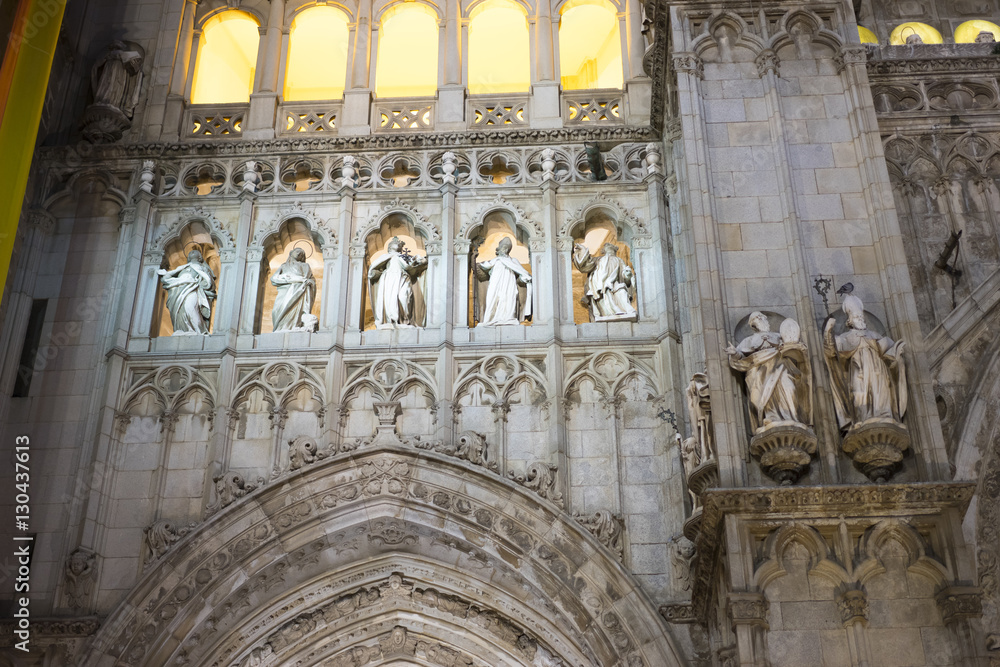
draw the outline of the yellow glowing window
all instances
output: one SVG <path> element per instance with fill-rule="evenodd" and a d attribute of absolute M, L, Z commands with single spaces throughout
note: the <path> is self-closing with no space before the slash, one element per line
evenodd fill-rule
<path fill-rule="evenodd" d="M 858 30 L 860 41 L 863 44 L 867 43 L 874 44 L 878 44 L 878 39 L 875 33 L 869 29 L 859 25 Z"/>
<path fill-rule="evenodd" d="M 971 20 L 963 23 L 956 28 L 954 35 L 956 43 L 975 43 L 981 32 L 988 32 L 992 33 L 994 40 L 1000 42 L 1000 25 L 984 20 Z"/>
<path fill-rule="evenodd" d="M 571 0 L 562 10 L 559 29 L 559 49 L 562 89 L 623 88 L 623 67 L 619 23 L 614 6 L 604 0 Z"/>
<path fill-rule="evenodd" d="M 509 0 L 487 0 L 475 8 L 470 15 L 468 34 L 468 78 L 470 94 L 525 92 L 530 88 L 529 35 L 525 12 L 515 3 Z"/>
<path fill-rule="evenodd" d="M 917 43 L 928 44 L 939 44 L 943 43 L 943 39 L 939 31 L 927 24 L 916 22 L 908 22 L 900 25 L 895 28 L 890 35 L 890 43 L 893 45 L 901 45 Z"/>
<path fill-rule="evenodd" d="M 284 85 L 284 97 L 285 101 L 339 99 L 343 95 L 346 79 L 349 31 L 347 15 L 341 10 L 328 6 L 318 6 L 306 10 L 297 15 L 291 26 L 289 50 Z"/>
<path fill-rule="evenodd" d="M 248 102 L 253 85 L 259 41 L 259 27 L 257 22 L 245 12 L 230 10 L 217 15 L 205 23 L 199 42 L 191 99 L 193 104 L 209 104 Z"/>
<path fill-rule="evenodd" d="M 415 97 L 432 96 L 437 92 L 438 70 L 438 32 L 437 15 L 429 5 L 413 2 L 408 2 L 390 9 L 383 14 L 378 33 L 378 40 L 375 89 L 377 97 Z"/>

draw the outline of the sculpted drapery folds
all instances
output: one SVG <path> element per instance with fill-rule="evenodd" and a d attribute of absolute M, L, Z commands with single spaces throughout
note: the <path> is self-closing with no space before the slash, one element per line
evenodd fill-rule
<path fill-rule="evenodd" d="M 128 118 L 132 118 L 134 111 L 139 99 L 139 93 L 142 76 L 141 70 L 143 59 L 141 53 L 130 49 L 124 42 L 116 41 L 109 48 L 107 52 L 93 67 L 91 74 L 95 104 L 111 106 L 120 111 Z"/>
<path fill-rule="evenodd" d="M 306 257 L 304 249 L 296 248 L 291 251 L 288 258 L 271 278 L 271 282 L 277 289 L 277 295 L 272 312 L 273 331 L 302 330 L 314 331 L 319 320 L 311 313 L 315 300 L 316 284 L 311 268 L 305 261 Z"/>
<path fill-rule="evenodd" d="M 636 320 L 637 312 L 631 303 L 634 296 L 635 286 L 635 277 L 631 268 L 621 259 L 617 257 L 618 247 L 611 243 L 605 243 L 600 257 L 593 257 L 583 244 L 578 243 L 574 246 L 573 263 L 576 268 L 587 276 L 583 301 L 587 306 L 593 321 Z"/>
<path fill-rule="evenodd" d="M 835 404 L 839 425 L 845 431 L 871 420 L 901 421 L 906 411 L 907 401 L 904 366 L 902 362 L 903 342 L 896 342 L 869 329 L 865 320 L 863 304 L 859 298 L 849 294 L 844 297 L 842 309 L 847 316 L 845 332 L 834 335 L 835 320 L 831 317 L 824 329 L 824 344 L 826 361 L 831 375 Z"/>
<path fill-rule="evenodd" d="M 216 298 L 215 285 L 215 276 L 199 250 L 193 250 L 187 256 L 188 262 L 172 270 L 159 269 L 157 273 L 161 276 L 161 283 L 167 293 L 167 306 L 175 334 L 208 334 L 209 330 L 212 302 Z"/>
<path fill-rule="evenodd" d="M 372 264 L 368 271 L 371 299 L 376 328 L 385 328 L 422 326 L 423 322 L 418 311 L 414 290 L 414 281 L 427 266 L 427 258 L 410 255 L 403 241 L 396 236 L 387 245 L 387 253 Z"/>
<path fill-rule="evenodd" d="M 499 243 L 496 249 L 496 258 L 488 261 L 476 264 L 475 274 L 478 281 L 488 281 L 484 308 L 478 323 L 483 326 L 515 325 L 526 319 L 530 318 L 532 311 L 531 285 L 532 275 L 524 269 L 518 260 L 509 255 L 514 243 L 506 236 Z"/>
<path fill-rule="evenodd" d="M 771 331 L 767 315 L 755 310 L 749 317 L 749 324 L 754 333 L 744 338 L 737 346 L 729 345 L 726 350 L 731 368 L 745 374 L 745 380 L 750 406 L 751 427 L 755 433 L 784 422 L 811 424 L 811 377 L 806 348 L 799 340 L 800 331 L 797 323 L 789 318 L 782 322 L 779 334 Z"/>

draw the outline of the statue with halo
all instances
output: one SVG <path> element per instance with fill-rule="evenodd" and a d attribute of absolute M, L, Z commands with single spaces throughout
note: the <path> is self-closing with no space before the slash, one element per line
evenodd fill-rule
<path fill-rule="evenodd" d="M 423 324 L 418 316 L 416 299 L 414 291 L 414 280 L 427 268 L 427 258 L 410 255 L 401 239 L 394 237 L 386 247 L 387 252 L 372 264 L 368 272 L 372 308 L 377 329 L 419 326 Z"/>
<path fill-rule="evenodd" d="M 743 373 L 753 434 L 750 443 L 751 454 L 759 458 L 765 474 L 782 484 L 792 484 L 804 474 L 816 449 L 817 439 L 811 427 L 812 413 L 812 384 L 807 350 L 800 340 L 800 327 L 794 319 L 786 318 L 781 321 L 778 333 L 771 331 L 769 317 L 761 311 L 755 311 L 747 317 L 751 332 L 735 346 L 730 343 L 726 349 L 731 369 Z"/>

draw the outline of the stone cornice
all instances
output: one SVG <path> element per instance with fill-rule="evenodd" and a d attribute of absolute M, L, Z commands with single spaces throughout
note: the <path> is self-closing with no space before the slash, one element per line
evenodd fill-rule
<path fill-rule="evenodd" d="M 808 519 L 835 516 L 843 516 L 854 519 L 877 519 L 890 515 L 936 515 L 947 509 L 957 509 L 964 514 L 977 487 L 973 482 L 937 482 L 930 483 L 729 489 L 710 489 L 702 494 L 702 518 L 696 542 L 698 556 L 692 575 L 692 604 L 694 617 L 704 621 L 712 600 L 712 586 L 718 561 L 724 517 L 737 514 L 743 521 Z"/>
<path fill-rule="evenodd" d="M 93 635 L 102 624 L 97 617 L 89 617 L 67 618 L 32 619 L 30 627 L 31 631 L 31 645 L 46 644 L 54 640 L 81 639 Z M 14 620 L 5 620 L 0 623 L 0 648 L 12 647 L 15 641 L 14 630 L 18 623 Z"/>

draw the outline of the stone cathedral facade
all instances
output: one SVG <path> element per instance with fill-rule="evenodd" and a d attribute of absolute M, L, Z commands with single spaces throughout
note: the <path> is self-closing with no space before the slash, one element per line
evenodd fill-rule
<path fill-rule="evenodd" d="M 286 0 L 127 0 L 69 4 L 2 308 L 0 404 L 4 449 L 25 433 L 30 441 L 30 640 L 5 620 L 0 665 L 447 667 L 1000 665 L 1000 58 L 997 0 L 658 0 L 314 1 Z M 8 573 L 1 601 L 10 618 L 20 606 Z M 4 493 L 5 533 L 14 525 L 15 493 Z M 15 488 L 13 464 L 1 472 L 4 490 Z"/>

